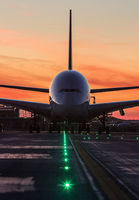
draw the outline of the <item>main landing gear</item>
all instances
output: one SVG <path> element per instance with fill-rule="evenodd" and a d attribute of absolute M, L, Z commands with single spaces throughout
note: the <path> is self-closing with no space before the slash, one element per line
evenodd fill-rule
<path fill-rule="evenodd" d="M 99 118 L 100 122 L 101 122 L 102 126 L 100 126 L 98 131 L 100 135 L 102 132 L 105 132 L 108 136 L 109 132 L 109 127 L 110 126 L 106 125 L 106 121 L 108 120 L 109 115 L 107 114 L 103 114 L 102 117 Z M 110 113 L 110 115 L 111 115 L 111 114 Z"/>
<path fill-rule="evenodd" d="M 37 131 L 35 132 L 40 133 L 40 129 L 39 120 L 39 115 L 35 113 L 32 113 L 32 117 L 31 121 L 29 125 L 29 132 L 32 133 L 33 131 Z"/>

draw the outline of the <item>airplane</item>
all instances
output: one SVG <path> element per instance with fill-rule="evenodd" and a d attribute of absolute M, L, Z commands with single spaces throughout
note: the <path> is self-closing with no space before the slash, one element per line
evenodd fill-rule
<path fill-rule="evenodd" d="M 10 99 L 0 98 L 0 103 L 6 105 L 11 105 L 21 109 L 25 110 L 45 116 L 46 120 L 49 122 L 57 123 L 60 122 L 74 123 L 72 122 L 81 123 L 85 123 L 89 122 L 94 118 L 119 110 L 122 116 L 124 113 L 124 109 L 139 106 L 139 100 L 122 101 L 118 102 L 102 103 L 98 103 L 90 104 L 90 94 L 93 93 L 93 94 L 97 93 L 117 91 L 133 89 L 139 89 L 139 86 L 123 87 L 110 88 L 92 89 L 89 88 L 89 85 L 86 79 L 80 72 L 73 70 L 72 63 L 72 9 L 69 12 L 69 46 L 68 65 L 68 69 L 59 73 L 52 81 L 49 89 L 47 88 L 40 88 L 28 87 L 8 85 L 0 85 L 0 87 L 11 88 L 23 90 L 34 91 L 38 92 L 49 93 L 49 104 L 17 100 Z"/>

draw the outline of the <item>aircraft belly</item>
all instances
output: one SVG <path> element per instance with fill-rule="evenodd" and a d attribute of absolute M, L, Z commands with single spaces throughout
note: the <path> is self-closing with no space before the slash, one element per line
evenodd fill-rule
<path fill-rule="evenodd" d="M 52 119 L 55 121 L 64 121 L 62 120 L 70 121 L 74 121 L 78 122 L 83 121 L 87 121 L 88 117 L 88 103 L 83 103 L 85 104 L 75 105 L 70 105 L 70 106 L 54 104 L 53 106 L 52 113 Z"/>

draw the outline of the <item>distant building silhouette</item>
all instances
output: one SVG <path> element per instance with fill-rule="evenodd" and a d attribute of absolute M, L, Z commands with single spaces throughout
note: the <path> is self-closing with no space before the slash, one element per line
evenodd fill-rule
<path fill-rule="evenodd" d="M 7 106 L 0 104 L 0 119 L 8 119 L 19 118 L 19 109 L 12 106 Z"/>

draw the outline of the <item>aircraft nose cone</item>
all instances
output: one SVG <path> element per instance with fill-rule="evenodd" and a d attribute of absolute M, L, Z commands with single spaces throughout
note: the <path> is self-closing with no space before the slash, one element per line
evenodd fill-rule
<path fill-rule="evenodd" d="M 80 102 L 78 96 L 73 94 L 74 95 L 69 94 L 67 96 L 66 94 L 63 98 L 63 104 L 70 108 L 70 104 L 72 107 L 72 105 L 76 105 L 80 104 Z"/>

